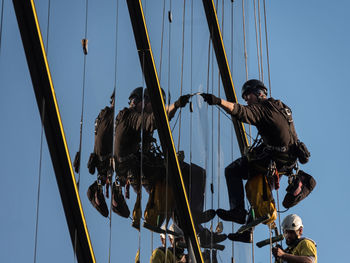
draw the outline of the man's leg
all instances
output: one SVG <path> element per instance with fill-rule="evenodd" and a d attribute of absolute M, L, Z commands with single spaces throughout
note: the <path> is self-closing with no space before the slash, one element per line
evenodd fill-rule
<path fill-rule="evenodd" d="M 243 179 L 248 179 L 248 161 L 246 157 L 241 157 L 235 161 L 225 168 L 225 175 L 228 191 L 229 198 L 230 210 L 217 209 L 216 214 L 223 220 L 228 221 L 232 221 L 237 223 L 244 224 L 246 216 L 246 212 L 244 208 L 244 196 Z"/>

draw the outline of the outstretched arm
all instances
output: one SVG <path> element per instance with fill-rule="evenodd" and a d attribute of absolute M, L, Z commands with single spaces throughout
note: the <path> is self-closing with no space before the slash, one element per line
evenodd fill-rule
<path fill-rule="evenodd" d="M 235 104 L 235 103 L 230 102 L 223 99 L 219 98 L 212 94 L 204 93 L 199 94 L 203 97 L 204 101 L 208 103 L 210 105 L 218 105 L 228 113 L 231 114 L 234 108 Z"/>
<path fill-rule="evenodd" d="M 192 95 L 187 94 L 187 95 L 180 96 L 179 99 L 172 104 L 171 105 L 167 105 L 165 108 L 168 115 L 169 120 L 171 120 L 174 116 L 178 108 L 180 108 L 185 107 L 187 103 L 188 103 L 191 96 Z"/>

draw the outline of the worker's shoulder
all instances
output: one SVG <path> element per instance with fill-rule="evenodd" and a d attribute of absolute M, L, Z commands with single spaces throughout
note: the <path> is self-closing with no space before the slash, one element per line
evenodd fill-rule
<path fill-rule="evenodd" d="M 311 246 L 309 245 L 317 247 L 317 245 L 315 241 L 309 238 L 305 237 L 304 237 L 300 239 L 302 240 L 297 244 L 301 246 L 307 245 L 305 246 Z"/>

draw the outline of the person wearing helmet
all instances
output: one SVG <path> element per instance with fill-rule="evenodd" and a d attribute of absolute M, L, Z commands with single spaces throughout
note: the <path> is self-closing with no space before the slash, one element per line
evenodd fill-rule
<path fill-rule="evenodd" d="M 238 159 L 225 168 L 225 175 L 228 189 L 230 210 L 219 209 L 215 212 L 222 220 L 235 222 L 241 224 L 245 224 L 247 213 L 244 206 L 244 198 L 243 179 L 247 180 L 260 173 L 267 174 L 267 169 L 273 160 L 279 173 L 291 173 L 296 164 L 297 157 L 294 152 L 294 146 L 298 141 L 290 109 L 282 101 L 271 98 L 267 98 L 267 89 L 262 81 L 251 79 L 244 83 L 242 90 L 242 98 L 246 101 L 247 105 L 242 105 L 238 103 L 233 103 L 217 97 L 212 94 L 204 93 L 200 94 L 209 105 L 217 105 L 223 109 L 238 120 L 255 126 L 262 139 L 262 143 L 250 148 L 246 155 Z M 250 233 L 247 231 L 239 235 L 230 235 L 229 238 L 235 241 L 252 242 Z"/>
<path fill-rule="evenodd" d="M 88 163 L 88 167 L 90 174 L 94 175 L 97 169 L 97 180 L 93 184 L 89 186 L 87 193 L 88 199 L 97 210 L 100 213 L 105 217 L 108 217 L 109 212 L 107 206 L 104 196 L 103 191 L 103 186 L 107 183 L 108 175 L 112 169 L 111 164 L 112 153 L 113 137 L 113 129 L 114 107 L 115 96 L 114 91 L 110 98 L 110 105 L 101 110 L 95 121 L 95 128 L 94 132 L 95 136 L 93 153 L 91 153 Z"/>
<path fill-rule="evenodd" d="M 115 124 L 114 155 L 116 174 L 116 181 L 113 186 L 112 197 L 112 205 L 113 211 L 124 217 L 127 214 L 119 209 L 119 204 L 122 203 L 122 187 L 131 184 L 137 194 L 137 197 L 133 212 L 133 219 L 132 226 L 138 229 L 140 228 L 141 208 L 140 209 L 141 195 L 141 182 L 150 194 L 155 181 L 160 178 L 165 174 L 164 159 L 156 144 L 156 140 L 153 136 L 153 133 L 156 128 L 155 120 L 150 101 L 148 90 L 142 87 L 138 87 L 131 92 L 129 98 L 129 107 L 121 110 L 117 115 Z M 190 95 L 183 95 L 174 103 L 165 107 L 170 120 L 173 117 L 178 108 L 185 107 L 189 100 Z M 165 97 L 165 93 L 162 89 L 163 97 Z M 142 157 L 142 169 L 141 167 L 141 155 Z M 142 170 L 142 179 L 140 175 Z"/>
<path fill-rule="evenodd" d="M 284 218 L 282 223 L 282 227 L 287 246 L 287 249 L 283 250 L 281 246 L 276 246 L 272 248 L 272 252 L 277 262 L 300 263 L 317 263 L 317 253 L 316 244 L 313 240 L 306 238 L 302 238 L 303 230 L 303 226 L 301 218 L 295 214 L 291 214 Z"/>
<path fill-rule="evenodd" d="M 160 237 L 162 245 L 153 251 L 150 259 L 150 263 L 168 263 L 183 262 L 187 262 L 186 256 L 184 253 L 184 249 L 186 245 L 183 237 L 184 235 L 182 230 L 174 223 L 170 226 L 169 230 L 177 234 L 176 235 L 172 234 L 168 234 L 170 245 L 166 250 L 166 235 L 162 233 Z M 163 225 L 161 229 L 165 230 L 165 225 Z"/>

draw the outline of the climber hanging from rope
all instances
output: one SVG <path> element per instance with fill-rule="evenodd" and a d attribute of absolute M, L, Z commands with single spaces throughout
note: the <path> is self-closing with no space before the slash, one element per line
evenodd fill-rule
<path fill-rule="evenodd" d="M 94 149 L 90 156 L 88 163 L 88 167 L 90 174 L 94 175 L 97 168 L 97 180 L 93 184 L 89 186 L 87 194 L 88 198 L 92 204 L 104 217 L 108 217 L 109 212 L 107 206 L 104 196 L 103 191 L 103 187 L 107 182 L 107 186 L 113 171 L 112 163 L 113 139 L 113 126 L 114 112 L 115 96 L 114 91 L 110 99 L 110 105 L 101 110 L 95 121 L 95 134 Z"/>
<path fill-rule="evenodd" d="M 114 147 L 115 153 L 114 157 L 115 161 L 116 176 L 116 180 L 113 186 L 113 196 L 112 201 L 113 211 L 124 217 L 123 211 L 119 211 L 119 204 L 124 202 L 120 187 L 131 184 L 137 194 L 137 197 L 133 212 L 133 219 L 132 226 L 138 229 L 140 228 L 141 210 L 141 183 L 149 194 L 149 198 L 145 213 L 145 221 L 150 218 L 151 208 L 157 206 L 161 206 L 164 198 L 155 203 L 154 196 L 160 193 L 155 191 L 157 186 L 164 184 L 166 170 L 165 169 L 164 158 L 162 153 L 153 136 L 153 133 L 156 128 L 154 115 L 152 109 L 148 89 L 143 89 L 143 87 L 138 87 L 132 91 L 129 97 L 129 108 L 125 108 L 119 112 L 116 118 Z M 183 107 L 188 103 L 189 95 L 183 95 L 175 103 L 165 106 L 169 119 L 172 119 L 178 108 Z M 162 89 L 163 97 L 165 99 L 165 93 Z M 142 170 L 142 179 L 139 178 Z M 141 134 L 142 136 L 142 146 L 141 143 Z M 142 167 L 141 164 L 141 156 L 142 158 Z M 144 108 L 141 107 L 144 103 Z"/>
<path fill-rule="evenodd" d="M 244 156 L 238 159 L 225 168 L 225 175 L 228 189 L 230 210 L 218 209 L 216 212 L 221 219 L 242 224 L 246 223 L 247 212 L 244 206 L 244 196 L 243 183 L 242 179 L 248 180 L 249 186 L 248 190 L 246 184 L 247 196 L 254 210 L 259 211 L 261 203 L 258 199 L 263 199 L 268 202 L 266 211 L 272 211 L 274 215 L 270 214 L 271 218 L 276 216 L 276 210 L 269 186 L 278 188 L 279 175 L 285 174 L 292 177 L 298 161 L 303 164 L 307 162 L 310 155 L 304 143 L 299 141 L 296 133 L 290 108 L 280 101 L 272 98 L 267 98 L 267 88 L 260 80 L 250 79 L 242 86 L 242 96 L 248 105 L 244 106 L 237 103 L 233 103 L 219 98 L 211 94 L 204 93 L 200 94 L 209 105 L 218 105 L 234 117 L 243 122 L 255 125 L 262 139 L 252 145 Z M 304 198 L 311 192 L 310 188 L 308 184 L 312 177 L 310 175 L 305 183 L 299 180 L 298 186 L 289 191 L 291 198 L 284 202 L 285 207 L 291 207 Z M 252 243 L 252 228 L 248 228 L 244 233 L 229 234 L 229 240 Z M 261 214 L 265 216 L 269 213 L 266 212 Z M 300 178 L 297 173 L 294 178 Z M 259 191 L 253 187 L 259 187 Z M 292 185 L 295 180 L 291 180 Z M 270 193 L 268 197 L 266 193 Z M 259 198 L 260 193 L 262 197 Z"/>

